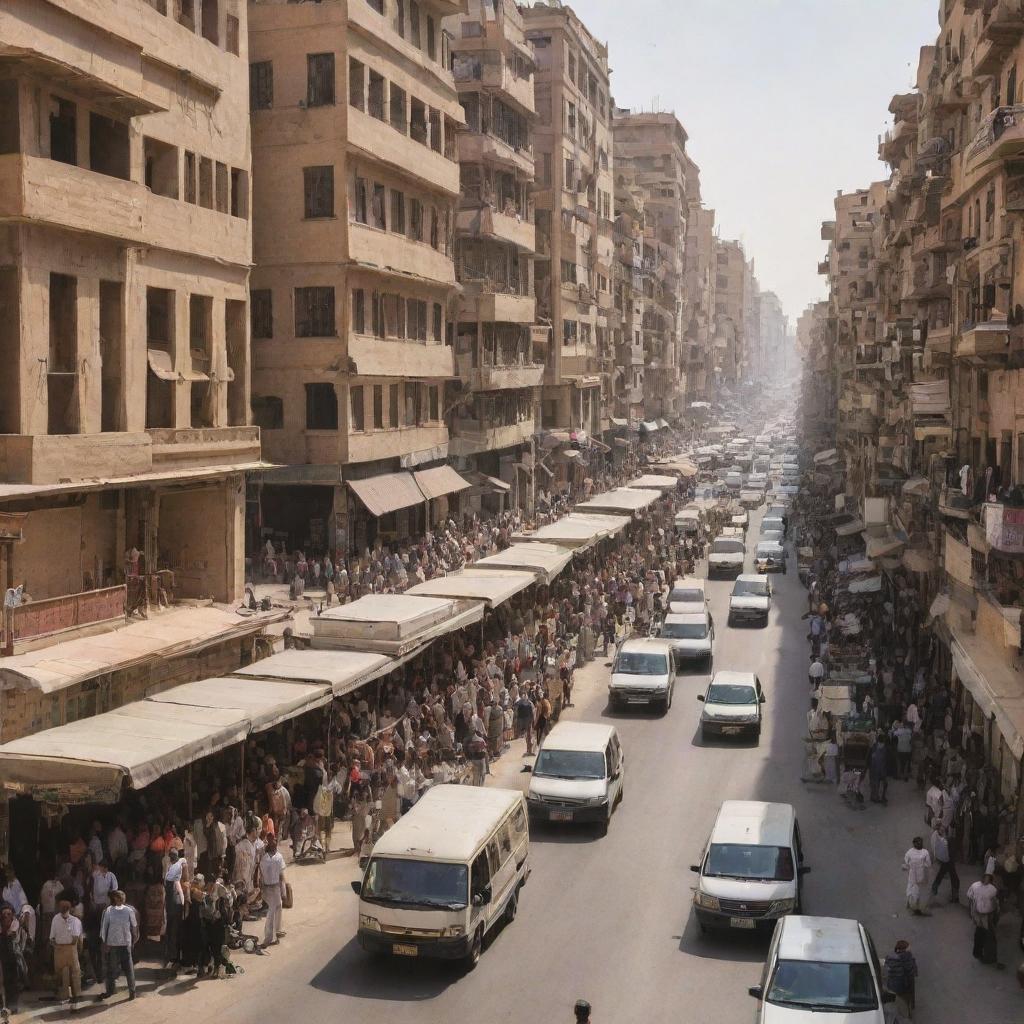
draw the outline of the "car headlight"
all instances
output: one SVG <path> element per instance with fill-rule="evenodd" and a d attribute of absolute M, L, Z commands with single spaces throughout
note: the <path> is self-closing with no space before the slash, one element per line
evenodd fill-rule
<path fill-rule="evenodd" d="M 720 911 L 720 903 L 718 898 L 704 893 L 698 890 L 695 896 L 695 901 L 697 905 L 705 909 L 716 911 Z"/>
<path fill-rule="evenodd" d="M 769 906 L 769 914 L 783 914 L 792 912 L 796 906 L 796 900 L 792 898 L 775 901 Z"/>
<path fill-rule="evenodd" d="M 378 920 L 374 917 L 361 914 L 359 916 L 359 927 L 366 930 L 380 931 L 380 925 Z"/>
<path fill-rule="evenodd" d="M 599 806 L 605 804 L 607 800 L 606 796 L 596 796 L 598 797 L 587 798 L 585 802 L 588 806 Z"/>
<path fill-rule="evenodd" d="M 461 925 L 451 925 L 441 929 L 441 937 L 459 937 L 465 935 L 465 928 Z"/>

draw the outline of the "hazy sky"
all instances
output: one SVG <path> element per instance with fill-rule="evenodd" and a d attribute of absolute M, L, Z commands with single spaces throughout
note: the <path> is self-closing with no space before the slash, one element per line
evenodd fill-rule
<path fill-rule="evenodd" d="M 741 237 L 749 257 L 754 257 L 761 288 L 777 291 L 792 322 L 808 302 L 825 296 L 824 280 L 815 270 L 827 247 L 820 239 L 820 222 L 832 216 L 834 195 L 885 177 L 887 169 L 877 161 L 877 138 L 891 120 L 887 107 L 892 95 L 912 88 L 920 46 L 935 43 L 940 0 L 575 0 L 570 4 L 596 37 L 608 43 L 613 95 L 619 107 L 674 110 L 689 134 L 689 154 L 700 166 L 704 204 L 715 209 L 721 238 Z"/>

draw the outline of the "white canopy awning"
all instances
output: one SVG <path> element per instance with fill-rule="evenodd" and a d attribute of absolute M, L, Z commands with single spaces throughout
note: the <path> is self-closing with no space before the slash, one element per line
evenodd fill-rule
<path fill-rule="evenodd" d="M 503 551 L 475 562 L 473 566 L 478 569 L 523 570 L 533 572 L 541 582 L 549 583 L 560 574 L 572 559 L 573 552 L 565 547 L 547 543 L 530 542 L 528 543 L 516 543 Z"/>
<path fill-rule="evenodd" d="M 840 522 L 834 527 L 835 531 L 838 536 L 850 536 L 861 532 L 865 529 L 865 525 L 861 519 L 855 517 Z"/>
<path fill-rule="evenodd" d="M 461 476 L 450 465 L 442 465 L 412 473 L 419 488 L 427 499 L 433 499 L 453 493 L 457 493 L 470 488 L 471 484 Z"/>
<path fill-rule="evenodd" d="M 507 601 L 513 596 L 537 582 L 536 574 L 531 571 L 485 569 L 480 572 L 474 564 L 461 571 L 427 581 L 409 588 L 406 592 L 411 595 L 474 599 L 483 601 L 493 608 Z"/>
<path fill-rule="evenodd" d="M 624 487 L 597 495 L 575 506 L 576 511 L 586 513 L 607 513 L 621 515 L 632 515 L 641 511 L 654 503 L 660 496 L 660 492 L 647 489 L 633 489 Z"/>
<path fill-rule="evenodd" d="M 813 457 L 816 464 L 828 462 L 838 457 L 838 451 L 834 447 L 817 453 Z"/>
<path fill-rule="evenodd" d="M 930 483 L 925 477 L 912 477 L 903 482 L 901 489 L 901 493 L 905 495 L 922 496 L 927 496 L 930 491 Z"/>
<path fill-rule="evenodd" d="M 866 546 L 866 552 L 869 559 L 873 559 L 896 554 L 905 546 L 905 542 L 888 530 L 879 535 L 863 534 Z"/>
<path fill-rule="evenodd" d="M 678 483 L 677 478 L 670 476 L 650 474 L 646 474 L 631 481 L 626 485 L 630 488 L 643 489 L 652 489 L 662 491 L 670 491 L 675 489 Z"/>
<path fill-rule="evenodd" d="M 289 649 L 239 669 L 231 675 L 257 679 L 271 679 L 324 684 L 330 686 L 334 696 L 344 695 L 375 679 L 388 674 L 400 665 L 397 660 L 384 654 L 337 650 Z"/>
<path fill-rule="evenodd" d="M 424 503 L 425 499 L 412 474 L 408 472 L 396 472 L 359 480 L 349 480 L 348 484 L 369 512 L 376 517 Z"/>
<path fill-rule="evenodd" d="M 529 543 L 535 541 L 556 544 L 567 548 L 582 549 L 589 547 L 608 537 L 616 534 L 625 528 L 629 520 L 621 516 L 592 514 L 572 513 L 557 521 L 539 528 L 531 533 L 520 533 L 512 535 L 512 541 Z"/>

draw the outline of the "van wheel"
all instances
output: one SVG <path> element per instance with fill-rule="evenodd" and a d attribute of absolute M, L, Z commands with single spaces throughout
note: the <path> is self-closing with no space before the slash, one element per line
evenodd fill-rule
<path fill-rule="evenodd" d="M 514 921 L 517 912 L 518 894 L 518 887 L 513 893 L 506 905 L 504 916 L 504 921 L 507 926 Z"/>
<path fill-rule="evenodd" d="M 482 955 L 484 931 L 482 924 L 477 929 L 474 935 L 467 958 L 468 968 L 472 969 L 476 967 Z"/>

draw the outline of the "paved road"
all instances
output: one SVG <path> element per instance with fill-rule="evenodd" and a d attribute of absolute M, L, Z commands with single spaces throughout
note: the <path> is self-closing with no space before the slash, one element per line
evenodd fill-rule
<path fill-rule="evenodd" d="M 514 923 L 495 937 L 477 969 L 468 974 L 452 965 L 369 960 L 354 941 L 356 901 L 348 886 L 352 863 L 336 862 L 325 869 L 292 869 L 299 900 L 319 899 L 319 917 L 289 924 L 289 938 L 269 958 L 241 958 L 249 973 L 231 982 L 183 982 L 161 986 L 154 998 L 109 1008 L 104 1017 L 136 1021 L 193 1010 L 231 1024 L 259 1017 L 274 1022 L 427 1024 L 570 1021 L 574 998 L 585 995 L 594 1005 L 598 1022 L 665 1024 L 699 1020 L 704 1024 L 752 1020 L 755 1004 L 745 991 L 758 980 L 766 943 L 750 936 L 702 937 L 691 914 L 691 871 L 722 800 L 732 798 L 786 801 L 796 805 L 812 871 L 805 881 L 806 912 L 861 917 L 884 952 L 899 937 L 909 938 L 920 960 L 919 1019 L 934 1024 L 1002 1024 L 1020 1020 L 1022 1000 L 1011 975 L 1019 957 L 1009 946 L 1017 917 L 1005 922 L 1003 949 L 1011 969 L 999 974 L 970 958 L 971 927 L 965 909 L 943 905 L 928 919 L 907 918 L 903 909 L 902 857 L 912 835 L 923 827 L 917 788 L 899 783 L 888 807 L 849 811 L 831 789 L 800 783 L 807 694 L 806 596 L 794 572 L 774 577 L 777 595 L 767 629 L 726 627 L 729 581 L 708 584 L 717 628 L 715 668 L 757 670 L 768 695 L 761 743 L 700 742 L 698 701 L 708 676 L 680 676 L 672 709 L 665 717 L 639 712 L 610 715 L 604 701 L 608 670 L 601 660 L 583 670 L 572 718 L 616 721 L 627 756 L 625 798 L 605 839 L 581 832 L 535 829 L 532 848 L 533 870 Z M 501 766 L 503 775 L 526 784 L 507 755 Z"/>

